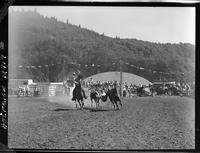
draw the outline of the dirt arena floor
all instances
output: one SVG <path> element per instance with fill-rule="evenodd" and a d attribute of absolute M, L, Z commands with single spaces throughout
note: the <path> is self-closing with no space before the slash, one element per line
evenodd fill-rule
<path fill-rule="evenodd" d="M 76 110 L 74 102 L 72 102 L 66 97 L 54 97 L 44 98 L 38 97 L 8 98 L 8 140 L 9 148 L 44 149 L 98 149 L 195 149 L 195 99 L 185 97 L 165 96 L 161 96 L 159 97 L 136 97 L 132 99 L 123 99 L 123 108 L 119 111 L 113 111 L 112 105 L 109 101 L 101 104 L 101 109 L 96 111 L 90 107 L 90 102 L 85 100 L 85 110 Z"/>

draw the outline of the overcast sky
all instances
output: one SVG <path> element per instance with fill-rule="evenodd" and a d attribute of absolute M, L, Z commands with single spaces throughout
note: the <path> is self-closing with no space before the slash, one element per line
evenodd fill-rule
<path fill-rule="evenodd" d="M 66 22 L 67 18 L 71 24 L 80 25 L 85 28 L 93 30 L 101 34 L 103 33 L 108 36 L 113 37 L 117 36 L 121 38 L 133 38 L 146 41 L 166 43 L 177 43 L 181 42 L 186 43 L 186 42 L 190 43 L 195 44 L 195 7 L 109 7 L 105 7 L 80 6 L 82 7 L 74 6 L 36 6 L 11 6 L 10 9 L 19 10 L 23 9 L 26 10 L 33 10 L 35 7 L 39 13 L 45 16 L 51 17 L 52 16 L 56 17 L 58 20 Z"/>

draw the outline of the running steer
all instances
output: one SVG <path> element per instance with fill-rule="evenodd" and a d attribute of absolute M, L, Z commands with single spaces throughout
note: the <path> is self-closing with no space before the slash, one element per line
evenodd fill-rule
<path fill-rule="evenodd" d="M 91 105 L 92 108 L 93 102 L 94 101 L 96 105 L 96 109 L 99 107 L 100 99 L 101 98 L 98 92 L 94 90 L 92 91 L 91 91 L 90 95 Z"/>

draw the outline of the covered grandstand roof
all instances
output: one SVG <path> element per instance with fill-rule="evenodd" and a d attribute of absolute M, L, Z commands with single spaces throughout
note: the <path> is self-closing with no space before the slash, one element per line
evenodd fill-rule
<path fill-rule="evenodd" d="M 93 80 L 94 81 L 115 81 L 120 82 L 120 72 L 104 72 L 106 73 L 101 73 L 94 75 L 91 76 L 83 80 L 85 81 L 89 81 L 91 77 Z M 129 86 L 132 82 L 132 84 L 139 85 L 139 83 L 142 84 L 147 85 L 151 83 L 151 82 L 146 79 L 136 75 L 129 73 L 123 72 L 122 75 L 123 84 L 126 81 Z"/>

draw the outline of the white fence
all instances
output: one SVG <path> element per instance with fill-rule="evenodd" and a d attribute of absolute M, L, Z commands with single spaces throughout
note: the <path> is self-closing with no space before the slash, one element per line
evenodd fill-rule
<path fill-rule="evenodd" d="M 27 96 L 34 95 L 34 91 L 36 86 L 39 90 L 39 96 L 57 96 L 66 95 L 72 97 L 72 92 L 74 88 L 75 87 L 70 87 L 63 84 L 63 82 L 58 82 L 48 83 L 36 82 L 38 83 L 34 83 L 33 82 L 34 86 L 31 84 L 25 85 L 21 84 L 23 83 L 12 86 L 8 86 L 8 96 L 17 96 L 17 95 L 19 91 L 19 87 L 22 86 L 23 86 L 28 89 L 30 94 Z"/>

